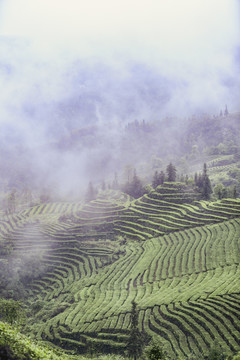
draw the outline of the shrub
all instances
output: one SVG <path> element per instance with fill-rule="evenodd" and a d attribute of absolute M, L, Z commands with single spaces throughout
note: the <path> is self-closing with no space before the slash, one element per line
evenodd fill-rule
<path fill-rule="evenodd" d="M 164 360 L 166 357 L 165 352 L 163 350 L 162 346 L 159 344 L 154 342 L 153 344 L 147 347 L 146 351 L 147 359 L 152 360 Z"/>
<path fill-rule="evenodd" d="M 209 354 L 204 358 L 207 360 L 224 360 L 225 358 L 225 354 L 224 354 L 222 349 L 221 348 L 218 344 L 214 344 L 214 346 L 210 349 Z"/>
<path fill-rule="evenodd" d="M 7 322 L 11 324 L 20 324 L 25 318 L 25 312 L 22 308 L 22 306 L 21 302 L 10 299 L 9 300 L 5 299 L 0 299 L 0 319 Z"/>

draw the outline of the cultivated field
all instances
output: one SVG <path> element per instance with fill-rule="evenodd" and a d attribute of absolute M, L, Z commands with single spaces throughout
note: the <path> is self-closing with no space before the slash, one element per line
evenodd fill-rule
<path fill-rule="evenodd" d="M 13 242 L 13 253 L 16 259 L 28 254 L 40 258 L 47 269 L 43 275 L 27 285 L 28 297 L 26 301 L 36 314 L 28 320 L 28 330 L 39 339 L 49 340 L 62 347 L 83 352 L 91 346 L 100 350 L 122 352 L 125 348 L 130 321 L 131 302 L 134 298 L 138 305 L 140 329 L 145 331 L 154 338 L 158 338 L 172 357 L 181 356 L 185 359 L 189 353 L 207 353 L 214 341 L 220 343 L 227 352 L 236 352 L 240 347 L 240 200 L 226 199 L 214 202 L 196 201 L 194 193 L 179 183 L 166 183 L 151 193 L 133 201 L 126 195 L 116 191 L 104 191 L 97 199 L 83 206 L 77 203 L 56 203 L 42 204 L 13 215 L 2 216 L 0 224 L 1 240 L 11 238 Z"/>

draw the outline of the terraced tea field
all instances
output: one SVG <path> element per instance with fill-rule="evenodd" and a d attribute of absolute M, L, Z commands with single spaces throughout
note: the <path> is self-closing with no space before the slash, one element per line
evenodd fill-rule
<path fill-rule="evenodd" d="M 175 183 L 167 183 L 151 193 L 131 202 L 128 196 L 119 192 L 106 191 L 94 201 L 82 206 L 76 203 L 67 203 L 43 204 L 13 215 L 1 217 L 1 239 L 12 238 L 15 257 L 20 257 L 24 254 L 41 254 L 41 260 L 47 270 L 42 276 L 27 285 L 28 297 L 27 304 L 36 313 L 28 322 L 28 330 L 38 338 L 50 341 L 67 349 L 74 349 L 79 352 L 84 352 L 90 345 L 102 351 L 124 352 L 130 323 L 131 302 L 134 298 L 138 305 L 139 315 L 139 327 L 153 337 L 160 339 L 171 357 L 181 356 L 186 359 L 189 353 L 206 354 L 214 341 L 219 342 L 228 353 L 240 350 L 240 250 L 240 200 L 226 199 L 215 202 L 196 201 L 193 193 Z"/>
<path fill-rule="evenodd" d="M 235 159 L 234 155 L 215 155 L 212 160 L 211 160 L 207 162 L 208 172 L 211 178 L 212 184 L 217 185 L 215 184 L 221 183 L 225 185 L 226 186 L 232 185 L 238 186 L 237 174 L 239 170 L 240 166 L 240 161 Z"/>

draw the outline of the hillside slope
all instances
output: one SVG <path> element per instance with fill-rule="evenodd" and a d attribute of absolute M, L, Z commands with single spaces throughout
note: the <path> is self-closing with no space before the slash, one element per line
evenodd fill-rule
<path fill-rule="evenodd" d="M 6 243 L 10 238 L 12 250 L 8 256 L 1 256 L 1 262 L 6 261 L 17 264 L 17 273 L 23 276 L 25 301 L 31 311 L 26 329 L 37 338 L 50 341 L 66 349 L 73 349 L 78 352 L 84 352 L 93 347 L 104 352 L 124 352 L 130 323 L 131 300 L 138 302 L 139 316 L 139 326 L 153 337 L 161 340 L 171 357 L 180 356 L 185 358 L 191 353 L 206 354 L 214 341 L 220 342 L 226 352 L 233 353 L 239 350 L 240 327 L 239 323 L 240 311 L 239 301 L 240 297 L 239 285 L 240 269 L 240 200 L 226 199 L 214 202 L 196 201 L 192 192 L 187 193 L 178 183 L 167 184 L 133 202 L 128 196 L 119 192 L 109 191 L 103 192 L 98 199 L 83 206 L 77 203 L 51 203 L 33 207 L 11 216 L 2 216 L 1 221 L 1 241 Z M 33 275 L 26 274 L 26 258 L 35 261 L 41 268 L 41 274 Z"/>

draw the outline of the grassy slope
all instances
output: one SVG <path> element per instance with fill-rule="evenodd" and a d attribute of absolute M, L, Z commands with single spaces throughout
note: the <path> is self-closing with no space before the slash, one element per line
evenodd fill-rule
<path fill-rule="evenodd" d="M 2 238 L 9 236 L 13 239 L 15 255 L 22 260 L 26 254 L 35 257 L 41 251 L 41 262 L 48 266 L 48 271 L 27 286 L 28 296 L 26 302 L 32 311 L 26 330 L 30 331 L 36 338 L 51 341 L 60 346 L 80 352 L 93 347 L 102 351 L 124 351 L 130 319 L 131 300 L 135 299 L 139 306 L 139 321 L 140 327 L 163 342 L 170 355 L 186 357 L 190 353 L 207 353 L 214 339 L 221 343 L 226 351 L 230 353 L 239 349 L 239 335 L 240 327 L 238 321 L 240 315 L 239 298 L 239 276 L 240 200 L 224 200 L 211 203 L 201 202 L 185 203 L 186 195 L 177 185 L 166 184 L 155 192 L 131 203 L 129 197 L 116 192 L 106 192 L 96 201 L 81 208 L 79 204 L 49 204 L 27 210 L 19 214 L 2 218 L 1 223 Z"/>
<path fill-rule="evenodd" d="M 62 350 L 58 348 L 54 348 L 51 344 L 44 342 L 38 342 L 20 332 L 18 328 L 13 327 L 6 323 L 0 321 L 0 359 L 3 355 L 5 350 L 8 352 L 8 356 L 14 359 L 19 360 L 26 360 L 26 358 L 33 360 L 84 360 L 89 359 L 89 356 L 87 357 L 76 355 L 71 355 L 66 353 Z M 100 356 L 98 353 L 98 359 L 103 360 L 118 360 L 123 359 L 119 356 Z"/>
<path fill-rule="evenodd" d="M 49 347 L 49 348 L 44 344 L 41 345 L 21 333 L 15 328 L 4 322 L 0 322 L 0 359 L 1 357 L 1 350 L 8 349 L 9 355 L 10 356 L 15 359 L 22 360 L 28 358 L 39 360 L 70 360 L 77 359 L 77 357 L 72 356 L 65 354 L 62 350 L 55 351 Z"/>

